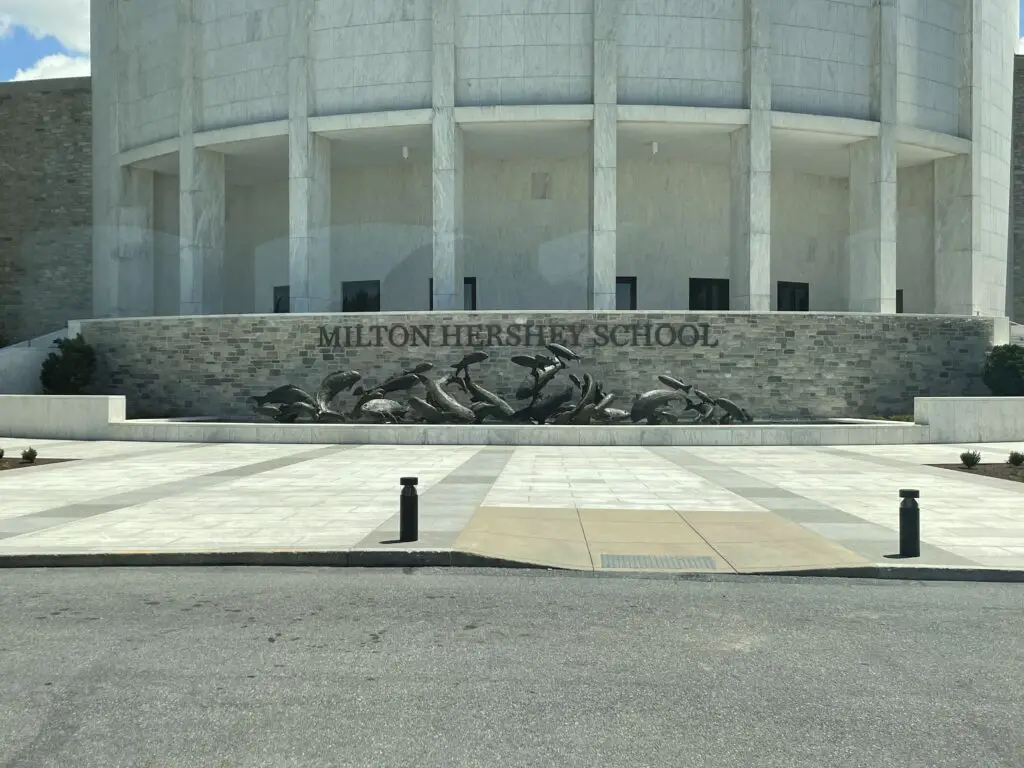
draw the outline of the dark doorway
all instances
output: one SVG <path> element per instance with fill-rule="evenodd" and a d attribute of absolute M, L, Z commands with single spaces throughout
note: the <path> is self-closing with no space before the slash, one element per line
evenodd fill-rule
<path fill-rule="evenodd" d="M 729 309 L 729 279 L 689 278 L 689 309 L 704 311 L 725 311 Z"/>
<path fill-rule="evenodd" d="M 368 280 L 366 281 L 347 281 L 342 283 L 342 312 L 380 312 L 380 280 Z"/>
<path fill-rule="evenodd" d="M 273 313 L 290 313 L 290 285 L 284 285 L 282 286 L 275 286 L 273 290 Z"/>
<path fill-rule="evenodd" d="M 778 281 L 777 286 L 777 311 L 796 311 L 805 312 L 809 311 L 809 283 Z"/>
<path fill-rule="evenodd" d="M 633 276 L 631 277 L 617 277 L 616 282 L 616 310 L 637 310 L 637 278 Z"/>

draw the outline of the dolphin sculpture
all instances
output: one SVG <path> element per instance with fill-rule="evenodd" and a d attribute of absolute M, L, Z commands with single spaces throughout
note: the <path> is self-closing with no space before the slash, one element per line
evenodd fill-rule
<path fill-rule="evenodd" d="M 507 419 L 513 418 L 515 410 L 502 398 L 490 391 L 476 384 L 468 376 L 465 380 L 466 386 L 470 393 L 478 402 L 482 402 L 488 404 L 498 414 Z"/>
<path fill-rule="evenodd" d="M 546 345 L 546 349 L 552 353 L 559 361 L 564 362 L 569 361 L 576 362 L 580 360 L 580 356 L 575 352 L 562 344 L 556 343 L 550 343 Z"/>
<path fill-rule="evenodd" d="M 440 423 L 444 420 L 444 415 L 442 411 L 419 397 L 415 396 L 411 396 L 408 401 L 411 410 L 419 417 L 431 423 Z"/>
<path fill-rule="evenodd" d="M 452 366 L 454 370 L 454 375 L 458 376 L 460 372 L 468 372 L 469 366 L 480 363 L 488 359 L 489 355 L 482 351 L 476 351 L 466 355 L 457 363 Z"/>
<path fill-rule="evenodd" d="M 393 400 L 386 398 L 376 398 L 363 403 L 360 407 L 360 412 L 365 415 L 373 419 L 392 423 L 396 422 L 406 413 L 407 409 L 399 403 Z"/>
<path fill-rule="evenodd" d="M 658 389 L 649 391 L 636 397 L 631 409 L 630 416 L 634 423 L 650 418 L 655 411 L 674 401 L 684 399 L 685 395 L 675 390 Z"/>
<path fill-rule="evenodd" d="M 320 412 L 316 405 L 303 401 L 298 401 L 291 403 L 282 405 L 280 411 L 282 417 L 288 417 L 292 422 L 300 418 L 305 418 L 315 422 Z"/>
<path fill-rule="evenodd" d="M 666 374 L 660 374 L 657 377 L 661 383 L 670 388 L 682 391 L 688 394 L 693 389 L 693 385 L 688 385 L 681 382 L 680 380 Z"/>
<path fill-rule="evenodd" d="M 415 374 L 404 374 L 385 381 L 376 390 L 386 394 L 410 389 L 418 384 L 419 380 Z"/>
<path fill-rule="evenodd" d="M 317 403 L 312 396 L 291 384 L 278 387 L 263 396 L 257 396 L 252 398 L 258 407 L 267 404 L 284 405 L 288 405 L 299 402 L 304 402 L 315 407 Z"/>
<path fill-rule="evenodd" d="M 470 422 L 475 420 L 475 415 L 472 410 L 461 403 L 444 390 L 437 382 L 421 374 L 417 376 L 427 391 L 430 402 L 440 410 L 460 420 Z"/>
<path fill-rule="evenodd" d="M 331 403 L 338 394 L 354 386 L 361 378 L 361 374 L 356 371 L 339 371 L 326 376 L 315 394 L 315 401 L 318 408 L 323 411 L 329 409 Z"/>

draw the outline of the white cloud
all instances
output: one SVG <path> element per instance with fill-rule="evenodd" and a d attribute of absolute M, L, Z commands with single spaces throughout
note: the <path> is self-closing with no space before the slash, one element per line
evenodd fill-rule
<path fill-rule="evenodd" d="M 90 71 L 90 0 L 0 0 L 0 38 L 10 32 L 11 28 L 17 26 L 26 29 L 34 38 L 53 36 L 73 55 L 56 54 L 41 58 L 30 67 L 18 70 L 14 80 L 24 80 L 88 75 Z"/>
<path fill-rule="evenodd" d="M 17 70 L 13 80 L 19 81 L 88 76 L 90 72 L 90 60 L 88 56 L 69 56 L 62 54 L 56 54 L 42 58 L 29 68 Z"/>

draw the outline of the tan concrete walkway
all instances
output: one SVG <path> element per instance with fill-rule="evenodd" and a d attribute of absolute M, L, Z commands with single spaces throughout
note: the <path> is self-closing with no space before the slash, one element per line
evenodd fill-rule
<path fill-rule="evenodd" d="M 955 461 L 964 446 L 899 446 L 831 448 L 751 448 L 382 446 L 31 442 L 42 458 L 77 459 L 64 463 L 0 472 L 0 556 L 81 554 L 461 552 L 546 566 L 583 569 L 748 572 L 845 567 L 869 564 L 1024 569 L 1024 485 L 926 466 Z M 898 489 L 906 487 L 921 489 L 923 555 L 911 562 L 892 559 L 898 548 Z M 412 545 L 397 543 L 400 476 L 419 476 L 420 539 Z M 1004 461 L 1011 449 L 1024 450 L 1024 444 L 977 445 L 985 461 Z M 11 457 L 29 445 L 25 440 L 0 442 Z"/>

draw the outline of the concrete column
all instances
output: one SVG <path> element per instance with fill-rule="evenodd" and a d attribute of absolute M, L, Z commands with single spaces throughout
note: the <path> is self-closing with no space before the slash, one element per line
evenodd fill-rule
<path fill-rule="evenodd" d="M 853 144 L 850 148 L 848 281 L 848 307 L 851 312 L 894 313 L 896 309 L 897 209 L 897 154 L 896 131 L 897 109 L 897 33 L 898 15 L 897 0 L 875 0 L 873 32 L 873 73 L 871 95 L 872 112 L 879 125 L 879 136 Z"/>
<path fill-rule="evenodd" d="M 120 184 L 119 204 L 117 208 L 117 254 L 114 266 L 115 272 L 111 281 L 114 292 L 114 315 L 119 316 L 151 316 L 154 312 L 154 248 L 153 215 L 154 178 L 152 171 L 131 167 L 120 168 L 119 180 Z"/>
<path fill-rule="evenodd" d="M 309 55 L 309 35 L 312 28 L 313 0 L 293 0 L 290 5 L 289 76 L 289 299 L 291 312 L 326 312 L 331 310 L 331 147 L 329 139 L 310 133 L 309 120 L 314 108 L 313 97 L 315 91 Z"/>
<path fill-rule="evenodd" d="M 972 140 L 971 153 L 960 156 L 935 160 L 934 168 L 935 311 L 940 314 L 973 315 L 979 307 L 980 273 L 982 260 L 981 205 L 981 182 L 980 155 L 974 142 L 981 132 L 979 82 L 983 49 L 980 43 L 981 25 L 975 26 L 975 19 L 982 19 L 981 0 L 967 0 L 963 5 L 963 33 L 958 35 L 956 57 L 959 64 L 958 108 L 960 137 Z"/>
<path fill-rule="evenodd" d="M 746 0 L 744 19 L 744 71 L 746 96 L 749 109 L 749 124 L 734 132 L 730 138 L 730 308 L 738 310 L 771 311 L 771 95 L 770 42 L 771 24 L 767 0 Z"/>
<path fill-rule="evenodd" d="M 195 146 L 194 135 L 201 127 L 201 104 L 198 73 L 201 29 L 193 0 L 179 0 L 178 8 L 181 33 L 179 139 L 179 225 L 180 313 L 184 315 L 222 313 L 224 303 L 225 176 L 223 155 Z"/>
<path fill-rule="evenodd" d="M 617 263 L 616 254 L 617 224 L 617 38 L 618 0 L 593 0 L 593 49 L 594 117 L 592 127 L 591 261 L 588 279 L 588 307 L 597 310 L 615 310 Z"/>
<path fill-rule="evenodd" d="M 224 156 L 219 153 L 196 147 L 190 136 L 181 138 L 180 161 L 180 311 L 181 315 L 218 314 L 223 313 L 224 299 L 225 193 Z"/>
<path fill-rule="evenodd" d="M 115 266 L 118 260 L 117 224 L 120 189 L 118 172 L 120 144 L 118 96 L 119 92 L 118 39 L 120 2 L 116 0 L 96 0 L 96 12 L 92 14 L 92 55 L 98 70 L 102 68 L 109 76 L 95 79 L 92 84 L 93 99 L 92 148 L 93 177 L 92 192 L 93 213 L 92 250 L 92 312 L 95 317 L 115 317 L 118 302 Z M 107 19 L 110 23 L 100 23 L 99 19 Z M 107 8 L 101 14 L 101 4 Z"/>
<path fill-rule="evenodd" d="M 434 0 L 432 26 L 432 69 L 433 91 L 432 154 L 433 252 L 432 274 L 433 280 L 433 308 L 438 311 L 463 309 L 462 292 L 459 285 L 461 246 L 463 235 L 463 174 L 464 160 L 460 130 L 455 119 L 455 34 L 456 0 Z"/>

